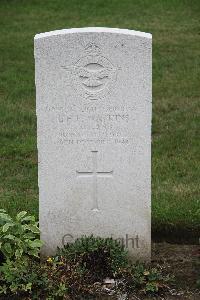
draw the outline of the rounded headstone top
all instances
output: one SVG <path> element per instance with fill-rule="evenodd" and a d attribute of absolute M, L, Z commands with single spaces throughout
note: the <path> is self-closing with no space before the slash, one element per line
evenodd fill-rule
<path fill-rule="evenodd" d="M 42 38 L 54 36 L 67 34 L 82 33 L 106 33 L 123 34 L 128 35 L 137 36 L 150 39 L 152 38 L 152 35 L 149 33 L 142 32 L 133 30 L 125 29 L 114 28 L 98 27 L 86 27 L 84 28 L 75 28 L 67 29 L 57 30 L 41 33 L 35 35 L 34 39 L 36 40 Z"/>

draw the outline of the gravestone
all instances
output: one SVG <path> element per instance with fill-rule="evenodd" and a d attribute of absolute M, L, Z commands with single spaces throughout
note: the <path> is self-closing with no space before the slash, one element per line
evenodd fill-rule
<path fill-rule="evenodd" d="M 129 30 L 105 28 L 83 28 L 62 30 L 38 34 L 35 37 L 35 73 L 37 109 L 37 129 L 39 180 L 39 217 L 41 233 L 41 239 L 46 243 L 42 250 L 42 255 L 49 255 L 54 254 L 57 248 L 84 235 L 91 235 L 105 237 L 111 237 L 120 241 L 128 250 L 131 257 L 137 259 L 146 260 L 150 259 L 151 237 L 151 211 L 150 207 L 151 193 L 151 97 L 152 84 L 151 80 L 152 72 L 151 35 L 146 33 Z"/>

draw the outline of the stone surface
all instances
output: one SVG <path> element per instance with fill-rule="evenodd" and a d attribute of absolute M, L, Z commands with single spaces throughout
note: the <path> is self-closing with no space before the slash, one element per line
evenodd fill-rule
<path fill-rule="evenodd" d="M 37 113 L 37 128 L 39 171 L 39 201 L 41 238 L 46 242 L 41 253 L 49 255 L 55 252 L 56 247 L 71 241 L 80 236 L 93 234 L 97 236 L 116 238 L 128 248 L 130 256 L 137 259 L 149 259 L 151 244 L 150 240 L 151 218 L 150 200 L 151 196 L 151 80 L 152 71 L 151 34 L 129 30 L 102 28 L 82 28 L 56 31 L 35 35 L 35 58 Z"/>

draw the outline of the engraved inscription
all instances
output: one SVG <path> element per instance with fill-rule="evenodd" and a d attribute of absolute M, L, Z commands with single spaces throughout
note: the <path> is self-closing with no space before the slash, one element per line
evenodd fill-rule
<path fill-rule="evenodd" d="M 98 201 L 98 197 L 97 182 L 98 177 L 109 178 L 113 176 L 113 171 L 96 171 L 98 170 L 97 161 L 97 155 L 98 151 L 90 151 L 92 152 L 93 166 L 92 171 L 76 171 L 78 177 L 92 178 L 93 180 L 93 205 L 92 210 L 95 211 L 99 211 Z"/>
<path fill-rule="evenodd" d="M 137 116 L 134 105 L 128 106 L 123 104 L 119 105 L 103 105 L 99 102 L 90 102 L 84 103 L 80 106 L 75 103 L 69 104 L 63 103 L 58 106 L 51 105 L 46 105 L 44 108 L 46 113 L 52 114 L 52 119 L 54 124 L 57 124 L 57 131 L 55 143 L 62 145 L 77 145 L 90 144 L 91 147 L 94 146 L 106 144 L 125 146 L 129 145 L 131 138 L 129 132 L 129 128 L 136 128 L 137 124 L 136 120 Z"/>
<path fill-rule="evenodd" d="M 95 44 L 91 43 L 86 46 L 85 51 L 87 55 L 80 58 L 72 67 L 62 66 L 67 71 L 71 72 L 72 83 L 76 91 L 82 96 L 90 100 L 95 100 L 99 99 L 105 95 L 111 87 L 114 81 L 116 80 L 117 70 L 113 65 L 110 60 L 101 55 L 101 49 Z"/>

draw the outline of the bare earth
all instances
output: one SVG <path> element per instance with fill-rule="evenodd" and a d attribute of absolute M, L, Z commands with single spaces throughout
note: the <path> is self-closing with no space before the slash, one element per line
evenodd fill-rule
<path fill-rule="evenodd" d="M 157 297 L 146 297 L 138 295 L 132 296 L 129 300 L 200 300 L 200 291 L 197 287 L 196 283 L 198 279 L 200 279 L 200 245 L 184 245 L 164 243 L 154 243 L 152 246 L 152 264 L 156 266 L 158 264 L 163 267 L 163 271 L 175 276 L 174 283 L 170 287 L 168 293 L 164 295 Z M 116 300 L 127 300 L 125 296 L 120 297 Z M 104 300 L 111 299 L 114 299 L 109 297 Z M 103 300 L 105 299 L 103 298 L 100 299 Z"/>
<path fill-rule="evenodd" d="M 200 245 L 184 245 L 164 243 L 154 243 L 152 246 L 152 263 L 162 265 L 165 270 L 169 273 L 175 276 L 174 286 L 170 287 L 169 294 L 156 299 L 171 300 L 200 300 L 200 292 L 197 288 L 196 282 L 200 276 Z M 137 296 L 132 298 L 134 300 L 141 299 L 143 300 L 150 299 L 152 300 L 154 298 L 142 298 Z"/>

